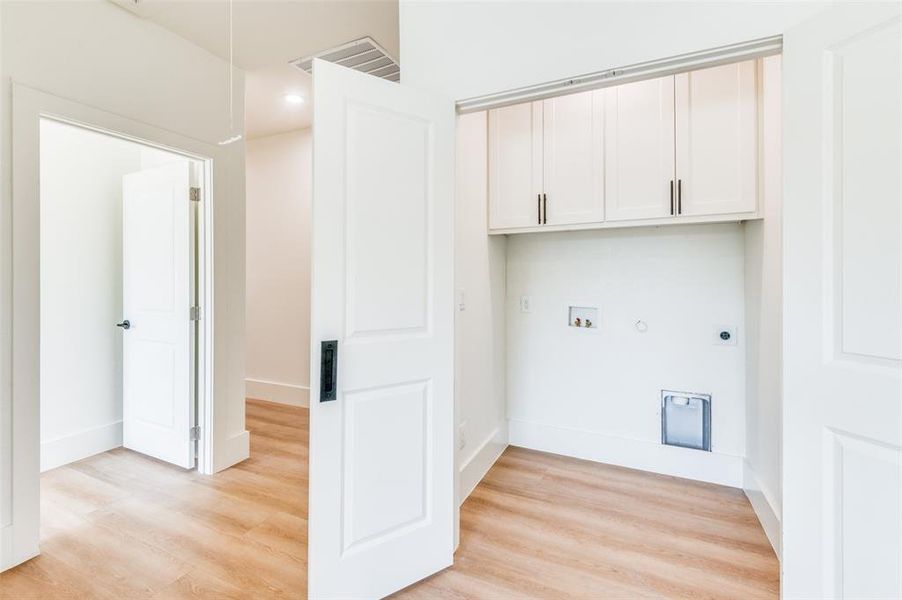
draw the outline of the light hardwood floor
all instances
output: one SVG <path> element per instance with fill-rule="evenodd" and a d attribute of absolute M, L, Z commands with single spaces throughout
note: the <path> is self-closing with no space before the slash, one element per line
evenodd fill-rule
<path fill-rule="evenodd" d="M 4 600 L 40 598 L 304 598 L 306 593 L 307 410 L 249 400 L 246 419 L 252 434 L 252 459 L 212 477 L 199 476 L 125 450 L 114 450 L 42 475 L 42 556 L 0 575 L 0 597 Z M 423 599 L 600 598 L 775 598 L 778 594 L 778 563 L 741 491 L 519 449 L 509 448 L 461 509 L 461 542 L 453 567 L 395 595 L 399 598 Z"/>

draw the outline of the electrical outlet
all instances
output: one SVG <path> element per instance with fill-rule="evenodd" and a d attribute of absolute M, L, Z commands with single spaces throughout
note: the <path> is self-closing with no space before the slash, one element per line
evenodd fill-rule
<path fill-rule="evenodd" d="M 459 424 L 458 429 L 458 449 L 463 450 L 466 446 L 466 431 L 467 423 L 466 421 Z"/>
<path fill-rule="evenodd" d="M 729 325 L 716 325 L 713 329 L 713 334 L 712 336 L 714 344 L 719 345 L 733 346 L 737 345 L 737 331 L 735 326 Z"/>
<path fill-rule="evenodd" d="M 520 311 L 523 313 L 532 313 L 531 304 L 531 298 L 528 296 L 520 296 Z"/>
<path fill-rule="evenodd" d="M 465 290 L 461 288 L 457 289 L 456 298 L 457 305 L 457 309 L 460 313 L 466 310 L 466 305 Z"/>

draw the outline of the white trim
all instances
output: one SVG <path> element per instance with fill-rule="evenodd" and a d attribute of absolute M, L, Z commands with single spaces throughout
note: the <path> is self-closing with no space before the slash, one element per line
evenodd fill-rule
<path fill-rule="evenodd" d="M 782 561 L 782 548 L 781 544 L 782 532 L 781 513 L 780 506 L 772 500 L 772 495 L 761 485 L 761 481 L 752 467 L 748 460 L 744 460 L 743 490 L 749 500 L 768 539 L 771 544 L 778 559 Z"/>
<path fill-rule="evenodd" d="M 212 473 L 216 473 L 247 459 L 250 455 L 249 443 L 250 435 L 248 431 L 244 431 L 225 440 L 221 447 L 216 447 L 213 457 Z"/>
<path fill-rule="evenodd" d="M 675 226 L 705 223 L 728 223 L 762 219 L 763 215 L 759 211 L 754 212 L 713 215 L 685 216 L 669 216 L 651 219 L 642 219 L 618 221 L 601 221 L 590 223 L 534 226 L 492 229 L 488 231 L 488 235 L 503 235 L 525 233 L 576 231 L 606 229 L 617 229 L 641 227 Z"/>
<path fill-rule="evenodd" d="M 511 445 L 583 459 L 668 475 L 740 488 L 743 482 L 743 457 L 719 453 L 702 451 L 663 445 L 659 443 L 619 437 L 590 431 L 512 419 L 509 422 L 509 440 Z"/>
<path fill-rule="evenodd" d="M 466 460 L 462 461 L 459 470 L 460 479 L 459 496 L 459 505 L 463 503 L 489 471 L 508 446 L 507 426 L 501 424 L 493 430 L 489 436 L 480 444 Z"/>
<path fill-rule="evenodd" d="M 629 82 L 648 79 L 772 55 L 782 53 L 782 35 L 768 37 L 684 54 L 677 56 L 608 69 L 512 90 L 457 101 L 457 111 L 462 114 L 544 99 L 617 85 Z"/>
<path fill-rule="evenodd" d="M 282 404 L 305 407 L 309 407 L 309 386 L 248 378 L 245 381 L 246 389 L 245 394 L 246 398 L 262 400 Z"/>
<path fill-rule="evenodd" d="M 87 429 L 41 443 L 41 473 L 121 446 L 122 446 L 123 424 L 120 420 L 115 422 Z"/>
<path fill-rule="evenodd" d="M 15 536 L 14 526 L 11 524 L 0 528 L 0 572 L 7 570 L 27 561 L 39 555 L 39 549 L 37 543 L 33 545 L 14 544 Z"/>

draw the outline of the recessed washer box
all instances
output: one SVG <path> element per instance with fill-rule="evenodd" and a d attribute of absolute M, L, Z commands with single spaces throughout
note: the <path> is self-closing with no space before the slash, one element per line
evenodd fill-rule
<path fill-rule="evenodd" d="M 572 305 L 568 307 L 568 326 L 576 328 L 582 328 L 595 329 L 598 325 L 598 307 L 580 306 Z"/>

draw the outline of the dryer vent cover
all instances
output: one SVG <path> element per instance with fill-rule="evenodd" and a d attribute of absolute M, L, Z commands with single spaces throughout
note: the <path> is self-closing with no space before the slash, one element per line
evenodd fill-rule
<path fill-rule="evenodd" d="M 662 390 L 661 400 L 662 434 L 662 444 L 707 451 L 711 451 L 711 395 L 707 394 L 689 393 Z"/>
<path fill-rule="evenodd" d="M 315 58 L 321 59 L 395 82 L 400 81 L 400 65 L 385 50 L 370 37 L 365 37 L 310 56 L 294 60 L 289 63 L 308 73 L 312 73 L 312 63 Z"/>

